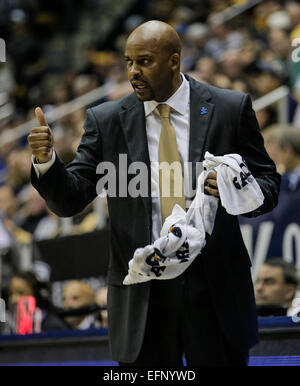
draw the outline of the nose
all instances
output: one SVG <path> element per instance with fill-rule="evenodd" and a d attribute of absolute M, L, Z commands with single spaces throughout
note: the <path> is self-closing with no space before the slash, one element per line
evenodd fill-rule
<path fill-rule="evenodd" d="M 129 74 L 131 78 L 133 78 L 138 75 L 141 75 L 141 70 L 139 66 L 137 64 L 134 63 L 130 66 L 129 70 Z"/>
<path fill-rule="evenodd" d="M 261 293 L 263 290 L 263 283 L 260 282 L 255 285 L 255 290 L 257 293 Z"/>

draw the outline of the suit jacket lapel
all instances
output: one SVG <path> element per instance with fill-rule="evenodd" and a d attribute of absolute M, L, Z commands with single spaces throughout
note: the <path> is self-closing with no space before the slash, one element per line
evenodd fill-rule
<path fill-rule="evenodd" d="M 138 161 L 143 162 L 148 166 L 150 166 L 150 160 L 149 155 L 147 138 L 145 120 L 145 116 L 143 104 L 137 100 L 138 99 L 131 94 L 127 101 L 124 105 L 124 110 L 120 113 L 120 117 L 123 130 L 127 144 L 130 158 L 133 163 Z"/>
<path fill-rule="evenodd" d="M 196 184 L 196 162 L 200 162 L 203 161 L 204 157 L 205 144 L 209 129 L 209 125 L 214 107 L 214 104 L 208 102 L 212 98 L 207 88 L 202 84 L 187 76 L 190 83 L 190 127 L 189 150 L 189 162 L 193 162 L 193 187 L 195 190 Z"/>
<path fill-rule="evenodd" d="M 136 95 L 132 94 L 127 98 L 126 97 L 125 102 L 122 106 L 124 110 L 119 114 L 124 134 L 127 144 L 129 156 L 131 162 L 142 162 L 147 166 L 148 174 L 148 197 L 144 197 L 142 198 L 147 214 L 149 221 L 149 236 L 151 241 L 152 233 L 152 212 L 151 189 L 151 174 L 150 161 L 146 129 L 145 116 L 143 103 L 137 100 Z"/>

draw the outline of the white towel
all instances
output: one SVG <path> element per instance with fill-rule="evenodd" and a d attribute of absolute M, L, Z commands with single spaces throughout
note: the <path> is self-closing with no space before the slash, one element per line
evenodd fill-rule
<path fill-rule="evenodd" d="M 217 172 L 217 181 L 221 203 L 228 213 L 235 215 L 253 211 L 263 204 L 264 198 L 259 186 L 247 167 L 241 156 L 237 154 L 230 154 L 220 157 L 215 157 L 206 151 L 203 164 L 204 170 L 198 178 L 196 195 L 187 213 L 176 203 L 171 214 L 167 217 L 163 225 L 159 238 L 151 245 L 136 250 L 133 257 L 130 261 L 128 273 L 123 282 L 126 285 L 149 281 L 153 279 L 165 280 L 174 278 L 182 274 L 200 253 L 206 243 L 206 234 L 212 234 L 219 198 L 204 193 L 204 183 L 209 173 L 214 170 Z"/>
<path fill-rule="evenodd" d="M 128 274 L 122 284 L 132 284 L 147 281 L 153 279 L 171 279 L 181 275 L 201 251 L 205 244 L 205 232 L 201 232 L 197 229 L 187 224 L 186 213 L 180 206 L 176 204 L 173 209 L 172 214 L 166 218 L 163 228 L 161 232 L 161 237 L 155 241 L 152 245 L 147 245 L 146 247 L 137 249 L 129 263 L 129 270 Z"/>
<path fill-rule="evenodd" d="M 203 165 L 207 170 L 207 174 L 212 170 L 217 171 L 217 182 L 222 206 L 226 209 L 227 213 L 234 215 L 238 215 L 253 211 L 263 204 L 264 200 L 263 194 L 257 182 L 247 167 L 246 163 L 240 155 L 236 154 L 230 154 L 223 156 L 214 156 L 206 151 Z"/>

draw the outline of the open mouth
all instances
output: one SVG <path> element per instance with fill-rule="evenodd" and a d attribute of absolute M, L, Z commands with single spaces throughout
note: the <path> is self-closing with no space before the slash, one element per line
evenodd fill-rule
<path fill-rule="evenodd" d="M 147 84 L 140 82 L 132 82 L 132 85 L 134 89 L 138 92 L 144 91 L 148 88 Z"/>

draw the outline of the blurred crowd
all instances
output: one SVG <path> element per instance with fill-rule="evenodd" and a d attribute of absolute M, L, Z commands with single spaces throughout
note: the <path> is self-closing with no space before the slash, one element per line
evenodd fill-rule
<path fill-rule="evenodd" d="M 140 24 L 148 20 L 156 19 L 171 23 L 182 39 L 182 71 L 202 82 L 247 93 L 255 100 L 284 85 L 289 88 L 288 103 L 288 126 L 297 132 L 300 128 L 300 56 L 295 45 L 295 39 L 300 38 L 300 5 L 298 1 L 265 0 L 237 16 L 230 18 L 226 10 L 231 6 L 246 4 L 243 0 L 224 1 L 220 0 L 154 0 L 136 1 L 122 20 L 117 22 L 109 38 L 104 42 L 93 41 L 80 47 L 81 57 L 80 64 L 67 60 L 53 60 L 54 50 L 48 51 L 48 41 L 62 36 L 73 41 L 82 33 L 79 22 L 84 10 L 101 6 L 101 1 L 91 0 L 56 1 L 46 2 L 31 0 L 1 0 L 0 5 L 0 30 L 7 47 L 7 61 L 0 64 L 0 251 L 6 251 L 34 241 L 58 237 L 64 234 L 62 221 L 49 211 L 44 201 L 30 185 L 30 174 L 31 156 L 27 148 L 26 135 L 12 141 L 1 143 L 2 134 L 14 132 L 14 128 L 34 118 L 34 107 L 41 106 L 46 114 L 50 113 L 56 108 L 105 84 L 109 91 L 93 103 L 117 99 L 131 93 L 132 89 L 127 80 L 126 68 L 123 57 L 125 41 L 129 33 Z M 257 118 L 266 140 L 267 149 L 274 160 L 280 173 L 291 172 L 288 161 L 296 150 L 279 136 L 285 127 L 275 127 L 278 123 L 278 104 L 273 104 L 257 112 Z M 65 163 L 72 161 L 83 131 L 86 106 L 51 123 L 55 139 L 55 149 Z M 98 225 L 95 209 L 92 203 L 85 211 L 72 220 L 70 233 L 75 234 L 93 231 Z M 1 109 L 12 105 L 12 112 L 6 116 L 1 116 Z M 76 325 L 75 317 L 70 316 L 71 324 Z"/>
<path fill-rule="evenodd" d="M 6 298 L 7 302 L 5 316 L 5 323 L 0 323 L 0 334 L 14 334 L 37 333 L 58 330 L 81 330 L 91 328 L 107 328 L 107 286 L 102 286 L 96 289 L 86 281 L 82 280 L 69 280 L 64 284 L 60 308 L 53 304 L 51 283 L 47 280 L 43 280 L 35 273 L 31 271 L 19 270 L 11 276 L 7 289 Z M 22 314 L 25 302 L 26 311 Z"/>

